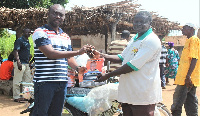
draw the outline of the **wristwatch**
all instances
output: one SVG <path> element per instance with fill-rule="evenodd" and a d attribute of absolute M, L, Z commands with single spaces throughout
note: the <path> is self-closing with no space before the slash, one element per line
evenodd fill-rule
<path fill-rule="evenodd" d="M 79 72 L 79 68 L 82 66 L 76 66 L 76 69 L 74 69 L 78 72 Z"/>

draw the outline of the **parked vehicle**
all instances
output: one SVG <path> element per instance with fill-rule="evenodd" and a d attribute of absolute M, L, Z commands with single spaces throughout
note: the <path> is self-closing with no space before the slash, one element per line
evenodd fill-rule
<path fill-rule="evenodd" d="M 120 115 L 118 116 L 123 116 L 123 113 L 121 109 L 121 104 L 116 100 L 117 98 L 117 88 L 118 84 L 114 78 L 111 78 L 109 82 L 116 82 L 114 83 L 106 83 L 106 82 L 99 84 L 101 83 L 96 83 L 93 81 L 84 80 L 87 84 L 87 86 L 81 87 L 74 87 L 68 88 L 68 91 L 66 97 L 66 101 L 64 105 L 64 110 L 66 111 L 67 115 L 68 116 L 112 116 L 115 114 Z M 29 101 L 30 105 L 25 110 L 21 112 L 21 114 L 29 112 L 29 116 L 32 116 L 32 110 L 34 106 L 34 94 L 33 96 L 34 91 L 33 87 L 33 83 L 28 83 L 22 82 L 21 84 L 23 87 L 23 91 L 21 94 L 24 98 L 29 99 Z M 172 116 L 169 111 L 164 104 L 160 103 L 159 102 L 156 106 L 155 112 L 155 116 Z M 93 73 L 94 78 L 96 78 L 94 74 Z M 92 80 L 90 74 L 90 79 Z"/>

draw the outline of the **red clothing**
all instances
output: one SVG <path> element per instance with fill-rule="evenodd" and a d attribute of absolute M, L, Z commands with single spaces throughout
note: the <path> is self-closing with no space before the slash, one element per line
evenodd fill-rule
<path fill-rule="evenodd" d="M 12 61 L 6 60 L 8 61 L 4 61 L 1 65 L 0 70 L 0 79 L 3 80 L 9 80 L 12 76 L 12 71 L 14 66 Z"/>

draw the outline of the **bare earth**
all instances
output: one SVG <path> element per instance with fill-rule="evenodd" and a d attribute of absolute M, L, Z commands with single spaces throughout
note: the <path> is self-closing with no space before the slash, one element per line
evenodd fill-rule
<path fill-rule="evenodd" d="M 26 103 L 21 103 L 13 102 L 13 99 L 9 96 L 1 95 L 0 93 L 0 116 L 28 116 L 28 114 L 20 114 L 20 112 L 27 108 L 28 103 L 24 102 Z M 174 85 L 173 84 L 173 80 L 170 80 L 170 85 L 168 85 L 167 84 L 166 89 L 163 90 L 163 102 L 167 107 L 170 110 L 171 105 L 173 101 L 172 102 L 174 90 L 176 86 Z M 200 100 L 200 87 L 198 88 L 197 89 L 197 95 Z M 184 109 L 183 107 L 183 111 L 182 116 L 186 116 Z M 199 115 L 200 113 L 200 103 L 199 105 Z"/>

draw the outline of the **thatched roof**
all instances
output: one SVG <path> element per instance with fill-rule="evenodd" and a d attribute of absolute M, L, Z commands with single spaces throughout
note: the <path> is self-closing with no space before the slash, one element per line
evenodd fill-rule
<path fill-rule="evenodd" d="M 99 33 L 104 34 L 111 31 L 110 26 L 113 22 L 119 21 L 117 27 L 117 31 L 120 32 L 125 29 L 130 30 L 133 34 L 134 32 L 133 28 L 132 30 L 133 25 L 132 24 L 134 15 L 138 12 L 138 10 L 141 5 L 134 2 L 123 1 L 118 3 L 108 4 L 93 8 L 78 7 L 74 7 L 73 10 L 74 11 L 66 12 L 66 16 L 63 26 L 62 24 L 62 29 L 66 32 L 71 35 L 80 35 L 95 34 Z M 34 8 L 24 9 L 11 9 L 3 7 L 1 7 L 0 10 L 0 27 L 3 28 L 10 28 L 10 29 L 15 31 L 22 28 L 27 27 L 32 29 L 33 30 L 40 26 L 41 26 L 47 23 L 47 11 L 49 10 L 42 8 L 38 9 Z M 160 35 L 161 34 L 165 34 L 169 32 L 169 30 L 175 30 L 179 29 L 178 25 L 180 24 L 173 22 L 167 20 L 169 19 L 160 17 L 159 16 L 152 12 L 153 17 L 153 21 L 152 25 L 155 32 Z"/>

